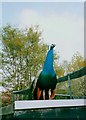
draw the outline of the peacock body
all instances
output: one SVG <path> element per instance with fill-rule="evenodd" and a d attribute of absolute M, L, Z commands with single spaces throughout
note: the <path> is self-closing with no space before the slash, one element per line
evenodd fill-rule
<path fill-rule="evenodd" d="M 56 86 L 57 81 L 56 74 L 53 67 L 53 48 L 56 46 L 52 44 L 49 51 L 48 51 L 45 62 L 44 63 L 43 69 L 40 74 L 38 78 L 34 92 L 34 99 L 43 99 L 43 92 L 45 89 L 45 99 L 49 99 L 49 90 L 51 90 L 51 95 Z"/>

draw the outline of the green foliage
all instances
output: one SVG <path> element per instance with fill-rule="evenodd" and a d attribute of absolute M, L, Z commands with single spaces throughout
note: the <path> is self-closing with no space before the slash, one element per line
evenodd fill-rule
<path fill-rule="evenodd" d="M 70 72 L 72 72 L 81 68 L 85 66 L 85 63 L 84 59 L 79 52 L 76 52 L 73 56 L 71 62 L 69 63 L 68 70 Z"/>
<path fill-rule="evenodd" d="M 6 105 L 12 104 L 12 98 L 11 91 L 6 91 L 8 92 L 2 92 L 1 97 L 1 104 L 2 108 L 4 106 L 8 106 Z"/>
<path fill-rule="evenodd" d="M 80 84 L 79 90 L 81 91 L 80 94 L 81 92 L 81 96 L 86 96 L 86 87 L 85 89 L 86 85 L 86 80 L 85 82 L 86 78 L 86 75 L 81 79 Z"/>
<path fill-rule="evenodd" d="M 55 65 L 55 69 L 57 70 L 55 70 L 58 77 L 63 77 L 65 72 L 65 71 L 62 66 L 63 65 Z"/>
<path fill-rule="evenodd" d="M 74 54 L 70 63 L 68 67 L 68 71 L 71 72 L 78 70 L 81 68 L 85 67 L 85 60 L 84 59 L 79 52 L 78 52 Z M 71 81 L 72 88 L 73 90 L 73 94 L 76 96 L 86 96 L 85 93 L 85 86 L 84 88 L 85 83 L 84 85 L 85 81 L 84 77 L 80 77 L 82 78 L 79 78 L 73 81 Z"/>
<path fill-rule="evenodd" d="M 64 72 L 63 73 L 64 75 L 63 76 L 66 74 L 73 72 L 80 69 L 81 68 L 85 67 L 85 61 L 83 57 L 81 56 L 79 52 L 78 52 L 74 54 L 71 61 L 70 62 L 64 61 L 63 61 L 62 65 L 62 69 Z M 73 94 L 73 95 L 78 97 L 79 96 L 86 96 L 85 92 L 86 94 L 85 85 L 85 75 L 84 77 L 78 78 L 71 81 L 71 86 Z M 69 94 L 68 83 L 69 82 L 64 82 L 57 85 L 57 93 L 62 93 Z"/>
<path fill-rule="evenodd" d="M 17 28 L 13 28 L 9 25 L 7 25 L 7 26 L 3 28 L 2 33 L 2 42 L 3 46 L 2 53 L 2 63 L 3 77 L 3 81 L 7 82 L 9 87 L 15 87 L 14 89 L 18 90 L 23 88 L 29 87 L 33 77 L 35 77 L 37 73 L 42 67 L 45 57 L 47 49 L 47 45 L 43 44 L 41 38 L 41 33 L 38 29 L 38 26 L 29 28 L 29 29 L 22 30 Z M 12 84 L 9 84 L 10 83 Z"/>

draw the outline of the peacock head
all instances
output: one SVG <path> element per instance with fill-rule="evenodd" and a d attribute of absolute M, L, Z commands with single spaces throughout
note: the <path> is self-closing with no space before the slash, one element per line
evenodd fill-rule
<path fill-rule="evenodd" d="M 50 49 L 53 49 L 56 45 L 55 44 L 51 44 Z"/>

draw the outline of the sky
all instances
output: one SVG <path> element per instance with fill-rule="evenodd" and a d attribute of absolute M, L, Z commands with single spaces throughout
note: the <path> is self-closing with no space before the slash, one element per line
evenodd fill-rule
<path fill-rule="evenodd" d="M 70 61 L 72 57 L 77 51 L 83 56 L 84 56 L 84 3 L 82 2 L 3 2 L 2 5 L 2 25 L 4 26 L 8 23 L 9 23 L 13 26 L 19 27 L 21 28 L 30 27 L 35 25 L 39 25 L 39 29 L 43 31 L 42 32 L 43 42 L 47 43 L 49 45 L 53 43 L 57 45 L 56 46 L 55 49 L 56 53 L 60 55 L 60 59 L 61 61 L 65 60 Z"/>

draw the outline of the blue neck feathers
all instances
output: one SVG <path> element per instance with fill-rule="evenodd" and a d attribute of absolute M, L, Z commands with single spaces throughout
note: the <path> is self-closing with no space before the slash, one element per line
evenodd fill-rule
<path fill-rule="evenodd" d="M 43 70 L 44 71 L 48 73 L 53 73 L 54 72 L 53 65 L 53 49 L 50 49 L 47 54 L 46 59 L 44 63 Z"/>

